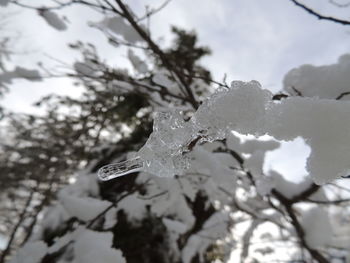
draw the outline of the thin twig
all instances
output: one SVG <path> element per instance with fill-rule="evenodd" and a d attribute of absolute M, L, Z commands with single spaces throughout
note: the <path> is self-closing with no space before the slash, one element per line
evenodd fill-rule
<path fill-rule="evenodd" d="M 29 207 L 33 199 L 33 196 L 36 191 L 38 186 L 36 186 L 30 193 L 29 197 L 28 198 L 20 215 L 19 216 L 18 220 L 13 229 L 6 247 L 3 251 L 0 258 L 0 263 L 4 263 L 6 259 L 7 256 L 11 250 L 11 247 L 16 235 L 18 230 L 22 224 L 26 217 L 28 210 Z"/>
<path fill-rule="evenodd" d="M 164 65 L 169 71 L 174 73 L 180 82 L 184 89 L 185 89 L 191 103 L 194 108 L 197 109 L 199 105 L 198 104 L 191 89 L 187 84 L 185 80 L 181 74 L 171 63 L 163 52 L 158 46 L 141 27 L 135 20 L 133 16 L 125 5 L 121 0 L 115 0 L 122 11 L 123 13 L 123 17 L 126 18 L 131 25 L 135 30 L 146 42 L 149 46 L 152 51 L 158 56 Z"/>
<path fill-rule="evenodd" d="M 291 0 L 295 5 L 303 9 L 308 13 L 316 17 L 321 20 L 331 21 L 332 22 L 344 25 L 350 25 L 350 21 L 337 18 L 329 16 L 322 15 L 318 13 L 312 9 L 303 4 L 302 4 L 296 0 Z"/>

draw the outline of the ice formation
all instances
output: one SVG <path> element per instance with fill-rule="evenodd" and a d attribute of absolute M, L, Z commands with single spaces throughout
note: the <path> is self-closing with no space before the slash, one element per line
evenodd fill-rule
<path fill-rule="evenodd" d="M 350 102 L 331 99 L 322 99 L 299 97 L 293 97 L 279 101 L 273 101 L 271 92 L 262 89 L 259 83 L 255 81 L 248 82 L 234 81 L 229 89 L 223 89 L 218 91 L 201 104 L 190 120 L 185 121 L 178 110 L 157 114 L 154 120 L 153 132 L 146 143 L 139 151 L 136 158 L 121 164 L 113 164 L 103 168 L 99 173 L 101 180 L 106 180 L 138 170 L 142 170 L 149 173 L 168 177 L 176 174 L 181 175 L 188 169 L 190 162 L 187 152 L 191 150 L 196 143 L 209 142 L 226 138 L 232 130 L 244 134 L 250 134 L 260 136 L 267 134 L 279 140 L 291 140 L 299 136 L 303 138 L 311 148 L 311 153 L 307 161 L 307 169 L 316 183 L 323 184 L 348 173 L 350 160 L 349 154 L 350 150 L 349 138 L 350 132 Z"/>
<path fill-rule="evenodd" d="M 185 121 L 182 116 L 180 111 L 165 112 L 157 113 L 154 120 L 153 132 L 144 146 L 140 149 L 136 158 L 127 161 L 123 163 L 113 164 L 104 167 L 98 172 L 100 179 L 107 180 L 132 172 L 140 170 L 154 174 L 167 177 L 184 173 L 189 166 L 189 159 L 185 152 L 189 151 L 193 142 L 213 141 L 225 138 L 227 132 L 231 130 L 236 130 L 242 133 L 254 133 L 260 124 L 261 115 L 264 115 L 265 110 L 265 105 L 268 101 L 270 93 L 260 88 L 260 83 L 253 81 L 248 83 L 240 82 L 234 82 L 231 89 L 218 91 L 202 104 L 194 115 L 189 121 Z M 235 104 L 235 111 L 232 111 L 231 107 L 227 107 L 228 104 Z"/>

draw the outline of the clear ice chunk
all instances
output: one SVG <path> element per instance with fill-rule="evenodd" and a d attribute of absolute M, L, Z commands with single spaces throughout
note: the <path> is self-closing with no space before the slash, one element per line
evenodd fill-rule
<path fill-rule="evenodd" d="M 141 171 L 144 165 L 144 161 L 138 156 L 133 158 L 125 161 L 111 164 L 103 166 L 103 167 L 98 170 L 98 176 L 100 180 L 105 181 L 113 179 L 117 177 L 118 177 L 129 174 L 134 172 Z"/>
<path fill-rule="evenodd" d="M 190 120 L 185 121 L 181 111 L 174 109 L 167 112 L 160 112 L 155 114 L 153 129 L 152 133 L 143 147 L 138 151 L 138 157 L 118 164 L 108 165 L 100 169 L 99 176 L 101 180 L 107 180 L 137 171 L 142 171 L 164 177 L 170 177 L 176 175 L 182 175 L 190 167 L 190 161 L 186 153 L 192 149 L 196 143 L 211 142 L 217 140 L 224 139 L 229 131 L 233 129 L 239 129 L 241 125 L 244 131 L 252 132 L 262 123 L 261 118 L 265 112 L 265 105 L 268 101 L 268 97 L 258 82 L 253 81 L 248 83 L 242 82 L 233 82 L 230 89 L 222 89 L 216 92 L 201 104 Z"/>

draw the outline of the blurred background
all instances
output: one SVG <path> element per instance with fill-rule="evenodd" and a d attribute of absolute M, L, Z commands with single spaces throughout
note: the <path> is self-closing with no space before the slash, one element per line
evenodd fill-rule
<path fill-rule="evenodd" d="M 232 133 L 226 141 L 198 146 L 193 158 L 197 161 L 188 175 L 165 178 L 140 172 L 105 182 L 97 181 L 97 170 L 104 165 L 127 159 L 140 149 L 152 131 L 154 112 L 180 109 L 186 121 L 201 102 L 217 89 L 227 88 L 233 80 L 256 81 L 277 96 L 294 96 L 284 83 L 284 76 L 291 70 L 305 64 L 318 66 L 336 64 L 340 56 L 349 52 L 350 36 L 349 18 L 350 4 L 344 0 L 304 0 L 299 2 L 287 0 L 233 0 L 109 1 L 105 0 L 41 1 L 0 0 L 0 195 L 0 236 L 1 262 L 253 262 L 348 262 L 349 231 L 342 228 L 349 221 L 347 180 L 343 180 L 321 187 L 314 185 L 306 175 L 305 162 L 310 150 L 301 138 L 288 142 L 278 142 L 269 137 L 258 138 Z M 322 226 L 328 230 L 331 220 L 345 236 L 337 245 L 321 244 L 320 252 L 298 234 L 298 220 L 308 222 L 309 218 L 300 211 L 312 211 L 312 205 L 322 206 L 332 199 L 332 207 L 326 207 L 327 215 L 315 211 L 309 215 L 330 218 Z M 255 174 L 266 176 L 267 184 L 280 191 L 284 189 L 288 202 L 269 192 L 258 190 Z M 294 218 L 287 207 L 300 202 Z"/>

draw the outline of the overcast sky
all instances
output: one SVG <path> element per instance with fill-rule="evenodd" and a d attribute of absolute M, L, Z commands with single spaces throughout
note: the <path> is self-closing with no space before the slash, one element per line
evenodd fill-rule
<path fill-rule="evenodd" d="M 341 54 L 350 52 L 350 27 L 318 20 L 293 4 L 290 0 L 173 0 L 165 8 L 151 19 L 151 31 L 154 39 L 165 38 L 164 43 L 168 43 L 170 25 L 175 25 L 188 29 L 196 29 L 201 44 L 209 46 L 214 53 L 202 63 L 212 71 L 215 79 L 220 80 L 227 74 L 227 80 L 258 80 L 266 88 L 276 91 L 282 88 L 283 77 L 290 69 L 305 64 L 320 65 L 334 63 Z M 101 20 L 101 15 L 80 6 L 67 8 L 56 12 L 61 16 L 65 16 L 69 22 L 68 31 L 60 32 L 52 28 L 32 10 L 25 10 L 14 6 L 0 11 L 0 17 L 7 15 L 6 23 L 2 27 L 3 35 L 17 36 L 10 46 L 19 54 L 12 56 L 12 63 L 35 69 L 37 61 L 43 61 L 47 67 L 54 67 L 59 64 L 51 59 L 47 55 L 69 64 L 79 57 L 78 53 L 67 48 L 67 44 L 79 40 L 91 42 L 100 48 L 99 53 L 112 65 L 123 67 L 127 62 L 124 55 L 108 44 L 103 34 L 87 25 L 87 21 L 96 22 Z M 72 86 L 70 81 L 65 79 L 53 79 L 38 83 L 32 83 L 24 80 L 16 81 L 10 88 L 10 92 L 1 103 L 16 111 L 29 112 L 34 111 L 30 104 L 41 96 L 53 92 L 78 96 L 80 90 Z M 283 170 L 292 166 L 301 168 L 292 174 L 301 174 L 305 171 L 302 169 L 307 153 L 300 142 L 294 145 L 287 162 L 279 161 L 277 165 Z M 324 15 L 332 15 L 349 19 L 350 8 L 336 8 L 328 3 L 328 0 L 303 0 Z M 139 14 L 143 12 L 145 5 L 158 6 L 164 1 L 152 0 L 134 0 L 128 2 Z M 47 2 L 49 1 L 25 1 L 30 4 Z"/>
<path fill-rule="evenodd" d="M 318 65 L 334 63 L 340 55 L 349 52 L 350 44 L 350 28 L 325 21 L 320 21 L 296 6 L 288 0 L 173 0 L 164 9 L 152 18 L 151 23 L 152 35 L 156 40 L 162 36 L 169 40 L 169 25 L 175 25 L 189 29 L 194 29 L 198 32 L 200 43 L 209 46 L 213 52 L 211 56 L 203 60 L 203 64 L 210 68 L 216 79 L 220 80 L 226 73 L 229 81 L 236 79 L 245 80 L 258 80 L 265 87 L 275 91 L 279 90 L 282 86 L 283 77 L 289 70 L 302 64 L 314 64 Z M 122 66 L 127 62 L 107 42 L 102 33 L 88 26 L 87 21 L 95 22 L 101 20 L 100 15 L 80 6 L 69 7 L 57 13 L 62 16 L 66 16 L 69 23 L 68 31 L 60 32 L 50 27 L 33 10 L 25 10 L 15 7 L 1 10 L 3 14 L 8 14 L 7 23 L 3 26 L 5 33 L 18 36 L 12 45 L 19 54 L 12 58 L 12 62 L 33 68 L 38 61 L 44 61 L 46 65 L 53 66 L 58 64 L 47 57 L 47 54 L 68 63 L 79 57 L 78 53 L 67 48 L 67 43 L 73 42 L 77 40 L 89 41 L 100 47 L 99 53 L 113 65 Z M 55 80 L 47 82 L 31 84 L 26 81 L 17 81 L 11 88 L 11 92 L 2 103 L 18 111 L 29 110 L 29 103 L 36 99 L 43 94 L 54 91 L 64 93 L 75 93 L 68 80 Z M 325 0 L 303 1 L 323 13 L 347 18 L 350 9 L 335 8 Z M 142 13 L 146 4 L 159 5 L 163 1 L 147 0 L 128 1 L 138 13 Z M 36 0 L 30 3 L 49 2 Z"/>

